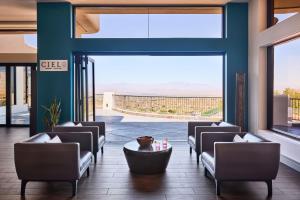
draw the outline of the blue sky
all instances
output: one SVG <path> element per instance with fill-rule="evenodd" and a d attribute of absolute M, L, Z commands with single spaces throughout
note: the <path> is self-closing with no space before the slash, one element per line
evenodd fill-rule
<path fill-rule="evenodd" d="M 300 63 L 299 59 L 300 47 L 300 38 L 275 46 L 274 51 L 274 89 L 280 91 L 281 91 L 288 87 L 300 90 Z"/>
<path fill-rule="evenodd" d="M 99 15 L 100 27 L 100 32 L 93 34 L 85 34 L 81 36 L 84 38 L 148 38 L 148 33 L 150 38 L 177 37 L 215 38 L 221 37 L 222 29 L 222 18 L 221 14 L 149 14 L 103 14 Z"/>
<path fill-rule="evenodd" d="M 277 14 L 273 15 L 278 19 L 278 23 L 298 13 L 296 11 L 295 13 L 291 13 Z"/>
<path fill-rule="evenodd" d="M 161 89 L 160 93 L 170 93 L 173 89 L 173 93 L 198 94 L 219 95 L 222 84 L 222 57 L 186 56 L 173 57 L 159 56 L 103 56 L 101 57 L 94 57 L 96 61 L 96 83 L 99 91 L 107 89 L 116 90 L 120 89 L 123 92 L 148 92 L 152 93 Z M 162 37 L 220 37 L 221 23 L 220 15 L 198 15 L 192 14 L 182 15 L 176 14 L 170 15 L 152 14 L 148 16 L 147 14 L 125 14 L 121 15 L 109 14 L 104 15 L 99 15 L 100 19 L 100 32 L 82 36 L 86 38 L 133 38 Z M 276 90 L 283 90 L 288 87 L 300 89 L 300 81 L 299 77 L 300 71 L 299 61 L 300 43 L 300 39 L 275 46 L 275 80 L 274 85 Z M 25 42 L 31 46 L 37 47 L 36 35 L 25 35 Z M 295 13 L 289 14 L 277 14 L 279 21 L 283 21 Z M 206 89 L 211 87 L 213 94 Z M 139 88 L 133 87 L 133 85 L 141 87 Z"/>
<path fill-rule="evenodd" d="M 223 69 L 222 60 L 222 56 L 94 56 L 95 62 L 98 63 L 95 70 L 96 93 L 101 93 L 107 91 L 115 92 L 125 94 L 165 95 L 172 96 L 184 95 L 187 96 L 222 96 L 222 75 Z"/>

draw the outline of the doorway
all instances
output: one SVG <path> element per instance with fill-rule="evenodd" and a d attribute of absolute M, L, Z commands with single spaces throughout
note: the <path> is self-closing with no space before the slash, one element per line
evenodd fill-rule
<path fill-rule="evenodd" d="M 74 108 L 75 112 L 75 120 L 78 121 L 95 121 L 95 84 L 94 77 L 95 79 L 94 70 L 95 64 L 94 60 L 90 57 L 86 55 L 76 55 L 75 58 L 74 82 L 75 89 L 74 87 L 75 99 L 74 97 L 75 104 Z"/>
<path fill-rule="evenodd" d="M 33 108 L 35 104 L 33 102 L 35 95 L 33 88 L 34 88 L 35 73 L 36 69 L 36 64 L 30 63 L 20 64 L 0 64 L 0 126 L 27 126 L 31 125 L 33 121 Z M 34 126 L 32 124 L 31 128 L 33 130 Z"/>
<path fill-rule="evenodd" d="M 133 139 L 141 134 L 154 136 L 159 139 L 166 137 L 171 140 L 176 141 L 180 141 L 185 140 L 186 136 L 187 121 L 218 121 L 222 120 L 224 115 L 223 106 L 223 55 L 158 55 L 154 55 L 82 55 L 75 58 L 75 113 L 76 119 L 102 121 L 106 123 L 108 141 L 127 141 Z M 90 113 L 92 113 L 93 118 L 89 117 Z M 92 92 L 88 93 L 89 87 Z"/>

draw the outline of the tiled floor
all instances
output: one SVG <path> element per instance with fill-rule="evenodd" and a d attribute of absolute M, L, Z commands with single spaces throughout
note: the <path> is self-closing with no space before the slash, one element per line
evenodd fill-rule
<path fill-rule="evenodd" d="M 213 181 L 204 177 L 202 166 L 197 167 L 194 153 L 191 157 L 188 151 L 188 145 L 184 142 L 173 142 L 173 150 L 169 165 L 165 174 L 148 176 L 134 175 L 129 172 L 122 150 L 122 143 L 115 143 L 111 142 L 106 145 L 104 155 L 98 154 L 98 165 L 91 165 L 91 172 L 90 177 L 84 177 L 80 180 L 78 194 L 75 198 L 70 198 L 71 190 L 71 185 L 68 183 L 54 183 L 28 182 L 26 193 L 26 199 L 39 199 L 44 200 L 51 199 L 85 199 L 89 200 L 93 199 L 98 200 L 105 199 L 135 200 L 156 199 L 161 200 L 172 199 L 183 199 L 188 200 L 192 199 L 207 200 L 261 200 L 266 199 L 267 191 L 266 184 L 261 182 L 241 182 L 225 183 L 222 188 L 222 194 L 220 198 L 215 195 L 215 189 Z M 14 166 L 13 145 L 14 143 L 27 137 L 28 133 L 28 129 L 24 128 L 0 128 L 0 199 L 6 200 L 15 199 L 21 199 L 19 195 L 20 189 L 20 182 L 17 178 Z M 273 185 L 273 200 L 300 200 L 300 174 L 284 165 L 280 165 L 279 174 Z"/>

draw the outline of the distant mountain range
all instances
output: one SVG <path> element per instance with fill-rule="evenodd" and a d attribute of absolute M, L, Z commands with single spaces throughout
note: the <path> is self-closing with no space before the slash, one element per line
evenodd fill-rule
<path fill-rule="evenodd" d="M 150 84 L 141 84 L 125 83 L 103 84 L 96 85 L 96 94 L 101 94 L 104 92 L 113 92 L 117 94 L 132 95 L 158 96 L 175 96 L 198 97 L 222 97 L 222 87 L 215 87 L 211 85 L 202 84 L 182 83 L 177 82 L 175 83 Z"/>

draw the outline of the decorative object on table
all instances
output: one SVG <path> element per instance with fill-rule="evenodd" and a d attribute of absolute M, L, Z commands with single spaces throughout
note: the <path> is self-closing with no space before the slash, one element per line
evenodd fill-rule
<path fill-rule="evenodd" d="M 143 174 L 156 174 L 165 172 L 172 152 L 172 146 L 168 143 L 165 148 L 160 148 L 161 142 L 162 141 L 154 141 L 154 145 L 150 145 L 154 148 L 140 148 L 140 146 L 137 141 L 134 140 L 125 144 L 123 149 L 129 168 L 132 173 Z"/>
<path fill-rule="evenodd" d="M 245 74 L 243 73 L 236 73 L 236 97 L 235 119 L 235 123 L 236 125 L 241 127 L 242 131 L 245 131 L 245 121 L 244 123 L 245 117 L 245 96 Z"/>
<path fill-rule="evenodd" d="M 155 150 L 158 151 L 160 150 L 160 142 L 158 141 L 154 141 L 155 146 Z"/>
<path fill-rule="evenodd" d="M 162 142 L 162 145 L 163 149 L 166 149 L 168 144 L 168 138 L 164 138 Z"/>
<path fill-rule="evenodd" d="M 146 148 L 153 144 L 154 138 L 151 136 L 141 136 L 136 139 L 139 144 L 141 148 Z"/>
<path fill-rule="evenodd" d="M 53 129 L 59 122 L 60 117 L 61 113 L 61 102 L 55 98 L 52 103 L 50 103 L 49 107 L 43 106 L 41 107 L 45 109 L 45 111 L 46 111 L 44 120 L 45 126 L 48 130 L 52 131 Z"/>

